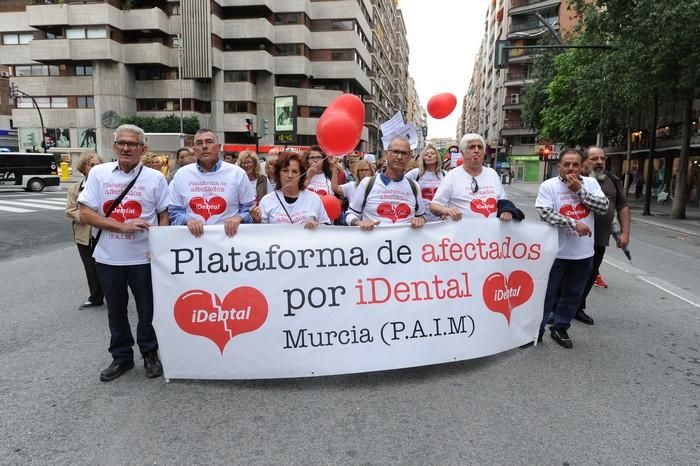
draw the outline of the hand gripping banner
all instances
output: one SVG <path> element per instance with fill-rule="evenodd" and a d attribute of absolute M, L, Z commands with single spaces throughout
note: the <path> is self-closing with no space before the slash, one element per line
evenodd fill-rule
<path fill-rule="evenodd" d="M 418 231 L 405 226 L 377 228 L 370 233 L 347 227 L 323 227 L 307 231 L 300 225 L 242 225 L 233 239 L 226 236 L 222 225 L 206 226 L 202 238 L 194 238 L 185 227 L 159 227 L 149 230 L 155 307 L 154 322 L 166 378 L 205 379 L 254 379 L 316 376 L 385 370 L 457 361 L 496 354 L 534 340 L 538 333 L 549 272 L 557 251 L 557 231 L 545 224 L 466 219 L 429 224 Z"/>

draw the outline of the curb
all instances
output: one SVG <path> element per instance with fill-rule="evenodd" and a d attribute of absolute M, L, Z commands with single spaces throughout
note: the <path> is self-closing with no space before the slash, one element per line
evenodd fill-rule
<path fill-rule="evenodd" d="M 687 235 L 691 236 L 700 237 L 700 231 L 696 231 L 671 224 L 659 221 L 652 220 L 647 218 L 640 215 L 631 217 L 634 224 L 636 222 L 649 225 L 668 230 Z"/>

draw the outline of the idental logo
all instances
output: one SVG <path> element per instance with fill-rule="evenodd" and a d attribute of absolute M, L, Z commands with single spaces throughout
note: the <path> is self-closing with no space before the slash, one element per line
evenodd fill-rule
<path fill-rule="evenodd" d="M 487 307 L 493 312 L 502 314 L 506 319 L 509 326 L 513 309 L 523 304 L 529 300 L 533 293 L 534 289 L 534 283 L 531 277 L 527 272 L 520 270 L 514 270 L 507 279 L 501 272 L 494 273 L 488 276 L 484 282 L 483 291 L 483 298 Z"/>

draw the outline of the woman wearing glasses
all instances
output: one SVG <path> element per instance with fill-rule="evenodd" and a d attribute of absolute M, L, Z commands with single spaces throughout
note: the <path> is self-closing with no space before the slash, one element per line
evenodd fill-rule
<path fill-rule="evenodd" d="M 430 222 L 439 221 L 441 217 L 433 214 L 429 209 L 430 204 L 438 187 L 447 173 L 442 168 L 442 163 L 441 158 L 435 146 L 429 145 L 423 152 L 418 160 L 418 167 L 407 172 L 406 177 L 414 180 L 419 184 L 426 210 L 426 221 Z"/>
<path fill-rule="evenodd" d="M 479 134 L 470 133 L 463 136 L 459 145 L 463 160 L 463 165 L 448 172 L 439 186 L 430 205 L 430 209 L 433 214 L 445 218 L 449 217 L 456 221 L 463 217 L 482 218 L 498 218 L 503 221 L 518 220 L 524 219 L 524 214 L 513 203 L 508 200 L 500 179 L 496 171 L 483 165 L 485 150 L 485 142 Z"/>
<path fill-rule="evenodd" d="M 322 150 L 319 146 L 313 145 L 306 155 L 306 161 L 308 165 L 308 171 L 306 174 L 306 189 L 315 193 L 319 196 L 332 195 L 332 180 L 333 176 L 337 176 L 337 172 L 334 171 L 329 158 L 323 154 Z"/>
<path fill-rule="evenodd" d="M 255 223 L 288 224 L 304 224 L 305 229 L 313 229 L 320 223 L 331 225 L 331 221 L 328 217 L 319 196 L 304 188 L 306 175 L 306 169 L 299 154 L 292 152 L 282 152 L 279 156 L 275 165 L 274 177 L 277 189 L 263 197 L 259 204 L 251 209 L 251 217 Z"/>

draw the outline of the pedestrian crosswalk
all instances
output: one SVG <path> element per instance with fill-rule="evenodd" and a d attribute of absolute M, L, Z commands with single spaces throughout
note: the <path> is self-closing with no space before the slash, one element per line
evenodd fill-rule
<path fill-rule="evenodd" d="M 66 193 L 57 193 L 53 193 L 13 194 L 0 194 L 0 214 L 4 212 L 21 214 L 42 211 L 62 211 L 65 209 L 66 197 Z"/>

